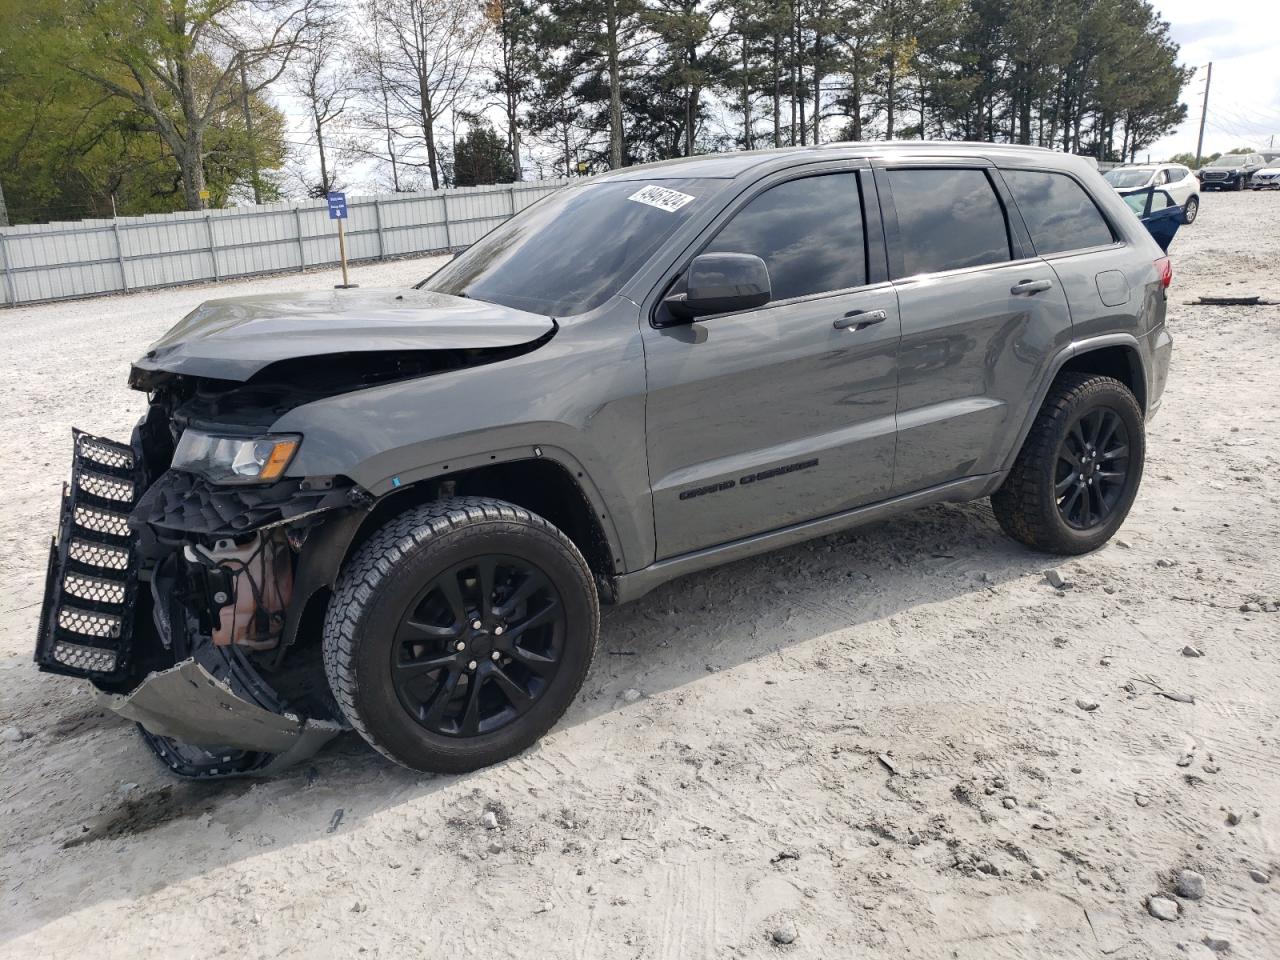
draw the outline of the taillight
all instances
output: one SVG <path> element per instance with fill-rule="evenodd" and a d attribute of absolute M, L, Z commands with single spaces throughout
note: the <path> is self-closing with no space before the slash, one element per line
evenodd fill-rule
<path fill-rule="evenodd" d="M 1170 287 L 1173 277 L 1173 272 L 1170 257 L 1166 256 L 1153 261 L 1157 271 L 1163 288 L 1166 289 Z"/>

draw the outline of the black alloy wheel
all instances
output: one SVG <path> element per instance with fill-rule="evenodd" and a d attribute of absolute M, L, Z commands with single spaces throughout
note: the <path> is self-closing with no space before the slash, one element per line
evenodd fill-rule
<path fill-rule="evenodd" d="M 1112 377 L 1081 372 L 1061 373 L 1055 380 L 1008 474 L 991 498 L 993 513 L 1004 532 L 1025 545 L 1053 554 L 1078 555 L 1100 547 L 1119 529 L 1135 500 L 1142 477 L 1145 455 L 1145 413 L 1130 389 Z"/>
<path fill-rule="evenodd" d="M 423 772 L 462 773 L 510 758 L 532 744 L 557 722 L 578 692 L 590 666 L 599 637 L 599 593 L 590 567 L 572 539 L 545 519 L 516 504 L 491 498 L 460 496 L 421 504 L 389 519 L 347 558 L 326 613 L 323 654 L 326 677 L 343 716 L 370 745 L 393 761 Z"/>
<path fill-rule="evenodd" d="M 560 668 L 566 627 L 565 609 L 559 593 L 544 572 L 527 559 L 500 555 L 485 555 L 457 563 L 433 578 L 404 610 L 391 651 L 392 684 L 401 703 L 417 723 L 434 733 L 454 737 L 473 737 L 495 732 L 525 714 L 542 696 Z"/>
<path fill-rule="evenodd" d="M 1098 407 L 1086 412 L 1071 425 L 1058 447 L 1054 490 L 1059 512 L 1069 527 L 1084 531 L 1106 524 L 1118 504 L 1124 499 L 1129 473 L 1130 450 L 1127 431 L 1119 412 L 1106 407 Z"/>

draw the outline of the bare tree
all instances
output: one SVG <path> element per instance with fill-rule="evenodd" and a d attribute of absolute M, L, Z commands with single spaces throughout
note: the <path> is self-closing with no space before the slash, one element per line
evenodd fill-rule
<path fill-rule="evenodd" d="M 311 134 L 317 147 L 320 180 L 308 189 L 313 195 L 323 196 L 337 188 L 337 164 L 331 150 L 326 148 L 326 127 L 344 115 L 352 98 L 353 90 L 345 43 L 330 29 L 320 29 L 310 36 L 296 59 L 291 80 L 291 89 L 296 96 L 306 103 L 310 117 Z"/>
<path fill-rule="evenodd" d="M 390 114 L 413 119 L 424 151 L 433 189 L 438 189 L 443 179 L 439 139 L 441 119 L 453 110 L 461 93 L 473 82 L 486 25 L 476 6 L 454 0 L 372 0 L 370 7 L 377 24 Z"/>
<path fill-rule="evenodd" d="M 220 115 L 240 109 L 244 100 L 264 91 L 281 77 L 309 34 L 329 15 L 328 0 L 206 0 L 188 3 L 181 0 L 79 0 L 75 14 L 78 40 L 89 45 L 93 55 L 72 63 L 72 69 L 136 107 L 174 156 L 181 172 L 183 195 L 189 209 L 202 209 L 205 185 L 204 150 L 206 132 Z"/>

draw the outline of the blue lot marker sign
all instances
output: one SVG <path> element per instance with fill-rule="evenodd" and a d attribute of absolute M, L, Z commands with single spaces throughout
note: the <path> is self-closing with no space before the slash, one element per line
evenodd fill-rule
<path fill-rule="evenodd" d="M 334 285 L 338 289 L 347 289 L 357 286 L 349 283 L 346 259 L 344 222 L 348 217 L 348 209 L 345 194 L 341 192 L 329 192 L 327 196 L 328 213 L 330 220 L 338 220 L 338 231 L 339 247 L 343 281 L 341 285 Z"/>

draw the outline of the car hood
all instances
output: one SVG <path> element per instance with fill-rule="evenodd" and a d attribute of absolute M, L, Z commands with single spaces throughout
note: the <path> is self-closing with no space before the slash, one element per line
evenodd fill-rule
<path fill-rule="evenodd" d="M 232 380 L 245 380 L 270 364 L 283 360 L 356 352 L 507 348 L 525 345 L 555 330 L 554 319 L 495 304 L 413 289 L 371 289 L 238 297 L 205 302 L 157 340 L 135 366 L 139 369 Z"/>

